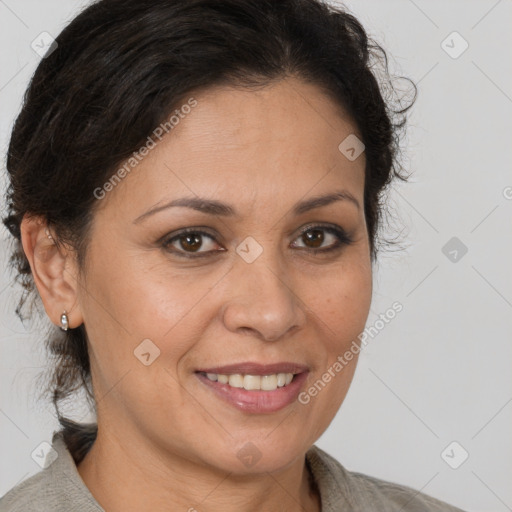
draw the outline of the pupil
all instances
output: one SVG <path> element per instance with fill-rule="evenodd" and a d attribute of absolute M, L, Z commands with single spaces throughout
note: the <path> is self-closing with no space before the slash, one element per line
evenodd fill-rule
<path fill-rule="evenodd" d="M 190 249 L 190 250 L 195 252 L 196 251 L 200 248 L 201 244 L 200 239 L 200 235 L 196 234 L 187 234 L 182 236 L 180 242 L 184 250 Z M 185 240 L 185 242 L 182 241 Z M 192 242 L 189 241 L 192 240 Z"/>
<path fill-rule="evenodd" d="M 308 241 L 313 242 L 313 247 L 317 247 L 321 246 L 324 238 L 323 236 L 323 232 L 320 230 L 311 230 L 305 233 L 304 234 L 304 235 Z"/>
<path fill-rule="evenodd" d="M 198 250 L 201 246 L 200 235 L 196 234 L 186 234 L 181 237 L 180 241 L 182 248 L 186 250 L 190 250 L 194 252 Z M 313 247 L 318 247 L 322 245 L 324 238 L 323 231 L 319 230 L 311 230 L 303 234 L 305 241 L 311 242 Z"/>

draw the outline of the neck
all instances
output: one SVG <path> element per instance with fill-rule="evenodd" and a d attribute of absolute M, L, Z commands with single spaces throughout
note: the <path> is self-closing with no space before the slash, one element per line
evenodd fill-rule
<path fill-rule="evenodd" d="M 174 454 L 162 453 L 149 444 L 134 442 L 129 438 L 123 438 L 123 443 L 114 435 L 104 434 L 100 428 L 94 445 L 77 467 L 80 476 L 98 503 L 109 512 L 127 512 L 145 510 L 159 511 L 218 512 L 256 512 L 262 510 L 270 512 L 321 512 L 320 498 L 311 479 L 304 457 L 298 457 L 296 463 L 279 472 L 244 475 L 223 472 L 210 466 L 201 465 Z"/>

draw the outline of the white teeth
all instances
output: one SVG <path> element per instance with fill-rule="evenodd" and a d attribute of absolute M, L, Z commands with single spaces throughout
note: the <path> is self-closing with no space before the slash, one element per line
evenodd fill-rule
<path fill-rule="evenodd" d="M 222 384 L 227 384 L 229 380 L 229 377 L 226 375 L 217 375 L 217 381 Z"/>
<path fill-rule="evenodd" d="M 277 389 L 278 385 L 278 379 L 277 375 L 270 375 L 266 376 L 262 376 L 260 379 L 260 389 L 263 390 L 273 390 Z"/>
<path fill-rule="evenodd" d="M 249 390 L 259 390 L 260 388 L 261 378 L 260 376 L 246 375 L 243 378 L 243 385 L 244 389 Z"/>
<path fill-rule="evenodd" d="M 230 386 L 238 388 L 242 388 L 244 380 L 242 375 L 239 374 L 229 375 L 229 380 L 228 382 Z"/>
<path fill-rule="evenodd" d="M 254 390 L 273 391 L 280 387 L 283 387 L 289 384 L 293 380 L 294 374 L 292 373 L 281 373 L 262 376 L 246 374 L 248 375 L 237 374 L 227 375 L 211 373 L 206 373 L 207 378 L 212 381 L 217 381 L 222 384 L 228 384 L 233 387 L 238 388 L 243 388 L 247 390 Z"/>

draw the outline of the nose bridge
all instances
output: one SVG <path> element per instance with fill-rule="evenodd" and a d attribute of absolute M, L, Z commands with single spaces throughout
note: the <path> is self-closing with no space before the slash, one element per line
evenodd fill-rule
<path fill-rule="evenodd" d="M 231 299 L 224 305 L 224 320 L 228 328 L 232 330 L 243 329 L 250 329 L 258 332 L 261 337 L 270 340 L 276 339 L 284 335 L 287 331 L 303 322 L 303 314 L 298 298 L 289 283 L 289 274 L 280 257 L 279 243 L 267 236 L 264 242 L 260 243 L 254 237 L 246 237 L 236 248 L 237 253 L 231 278 L 233 294 Z"/>

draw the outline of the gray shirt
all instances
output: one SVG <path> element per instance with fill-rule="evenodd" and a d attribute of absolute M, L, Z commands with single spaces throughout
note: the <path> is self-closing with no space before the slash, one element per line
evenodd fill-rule
<path fill-rule="evenodd" d="M 346 470 L 338 461 L 313 444 L 306 454 L 306 462 L 312 474 L 321 498 L 322 512 L 443 512 L 463 512 L 462 510 L 421 493 L 411 488 Z M 71 454 L 68 450 L 60 432 L 55 430 L 52 440 L 52 446 L 58 455 L 47 467 L 14 487 L 0 501 L 0 512 L 105 512 L 96 501 L 81 478 Z"/>

